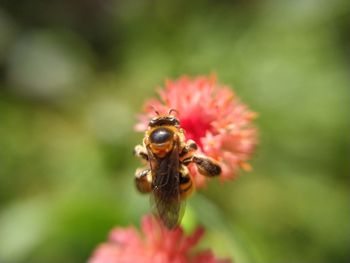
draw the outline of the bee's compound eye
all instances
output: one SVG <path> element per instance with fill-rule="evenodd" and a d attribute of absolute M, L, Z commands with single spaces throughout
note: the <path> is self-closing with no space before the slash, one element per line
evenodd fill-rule
<path fill-rule="evenodd" d="M 173 135 L 172 131 L 162 128 L 158 128 L 160 129 L 157 129 L 151 133 L 150 138 L 151 142 L 154 143 L 159 144 L 167 142 Z"/>

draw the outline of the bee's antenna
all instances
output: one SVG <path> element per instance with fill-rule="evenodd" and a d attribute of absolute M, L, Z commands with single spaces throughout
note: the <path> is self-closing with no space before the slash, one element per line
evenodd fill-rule
<path fill-rule="evenodd" d="M 160 114 L 158 110 L 152 105 L 150 106 L 157 115 L 160 116 Z"/>
<path fill-rule="evenodd" d="M 171 115 L 172 112 L 176 112 L 174 113 L 178 114 L 180 113 L 175 109 L 170 109 L 168 113 L 168 115 Z"/>

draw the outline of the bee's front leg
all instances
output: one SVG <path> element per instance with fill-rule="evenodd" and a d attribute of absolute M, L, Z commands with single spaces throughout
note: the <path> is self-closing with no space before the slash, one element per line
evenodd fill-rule
<path fill-rule="evenodd" d="M 149 168 L 145 168 L 143 169 L 137 169 L 135 173 L 135 180 L 136 188 L 142 193 L 148 193 L 152 191 L 152 173 L 150 169 Z"/>
<path fill-rule="evenodd" d="M 180 196 L 182 200 L 183 200 L 189 196 L 193 191 L 194 189 L 194 185 L 192 181 L 192 179 L 190 175 L 187 167 L 181 164 L 179 173 L 180 177 L 179 179 L 180 183 Z"/>
<path fill-rule="evenodd" d="M 202 155 L 194 155 L 192 158 L 192 163 L 193 161 L 196 165 L 199 172 L 203 175 L 209 177 L 217 176 L 221 174 L 221 168 L 217 161 L 209 157 Z"/>
<path fill-rule="evenodd" d="M 134 155 L 144 160 L 148 161 L 149 159 L 148 155 L 147 150 L 144 146 L 140 145 L 136 145 L 133 152 Z"/>

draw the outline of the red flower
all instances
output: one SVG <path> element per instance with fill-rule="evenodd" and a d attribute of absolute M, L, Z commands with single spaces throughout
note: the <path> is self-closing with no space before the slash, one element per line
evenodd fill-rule
<path fill-rule="evenodd" d="M 99 246 L 88 261 L 90 263 L 230 263 L 230 260 L 220 260 L 216 259 L 211 251 L 207 250 L 195 253 L 192 249 L 198 242 L 204 233 L 204 228 L 199 228 L 191 235 L 187 237 L 184 234 L 183 229 L 179 227 L 173 230 L 169 230 L 157 221 L 151 216 L 145 216 L 142 221 L 142 232 L 141 236 L 134 227 L 122 228 L 116 228 L 112 230 L 109 237 L 109 241 Z"/>
<path fill-rule="evenodd" d="M 240 168 L 249 171 L 251 168 L 248 162 L 254 150 L 257 143 L 257 130 L 252 124 L 252 120 L 256 117 L 256 113 L 249 110 L 240 100 L 229 87 L 217 84 L 215 76 L 207 77 L 202 76 L 191 79 L 185 76 L 175 81 L 167 81 L 164 89 L 159 90 L 160 100 L 156 99 L 152 99 L 147 101 L 144 106 L 145 113 L 140 116 L 140 122 L 136 125 L 136 129 L 140 131 L 145 131 L 149 120 L 155 116 L 154 108 L 161 114 L 167 114 L 170 108 L 178 111 L 177 117 L 179 118 L 181 127 L 185 130 L 186 138 L 194 140 L 204 154 L 217 160 L 221 163 L 222 169 L 221 179 L 231 179 L 236 177 Z M 191 164 L 189 167 L 196 182 L 196 186 L 202 186 L 206 179 L 197 171 L 195 166 Z"/>

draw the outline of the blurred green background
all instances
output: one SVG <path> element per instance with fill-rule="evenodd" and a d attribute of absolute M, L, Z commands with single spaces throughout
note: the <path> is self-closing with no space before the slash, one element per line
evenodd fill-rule
<path fill-rule="evenodd" d="M 0 5 L 0 262 L 16 263 L 65 262 L 85 262 L 96 245 L 106 240 L 108 231 L 115 225 L 139 225 L 140 217 L 149 211 L 148 199 L 134 191 L 133 172 L 141 164 L 131 154 L 134 145 L 141 141 L 142 135 L 134 132 L 135 117 L 145 99 L 155 95 L 155 87 L 162 85 L 165 78 L 176 78 L 183 74 L 194 75 L 216 73 L 220 82 L 232 86 L 245 103 L 259 113 L 260 144 L 253 161 L 254 171 L 244 175 L 236 181 L 222 184 L 213 179 L 207 187 L 188 201 L 184 224 L 188 232 L 198 224 L 205 224 L 208 232 L 200 246 L 210 247 L 220 256 L 233 257 L 237 263 L 298 263 L 348 262 L 350 256 L 349 161 L 349 108 L 350 2 L 345 0 L 324 1 L 310 0 L 283 1 L 271 0 L 200 1 L 90 0 L 19 1 L 1 0 Z"/>

